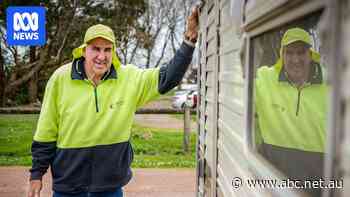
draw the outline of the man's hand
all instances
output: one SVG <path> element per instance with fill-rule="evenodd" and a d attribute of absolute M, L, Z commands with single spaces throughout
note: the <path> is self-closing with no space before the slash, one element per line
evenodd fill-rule
<path fill-rule="evenodd" d="M 193 8 L 192 11 L 191 15 L 187 18 L 187 28 L 185 34 L 185 39 L 186 39 L 194 43 L 197 41 L 198 33 L 198 28 L 199 18 L 198 20 L 199 14 L 199 10 L 198 6 L 197 6 Z"/>
<path fill-rule="evenodd" d="M 42 188 L 42 181 L 40 180 L 32 180 L 31 179 L 28 193 L 28 197 L 40 197 L 40 192 Z"/>

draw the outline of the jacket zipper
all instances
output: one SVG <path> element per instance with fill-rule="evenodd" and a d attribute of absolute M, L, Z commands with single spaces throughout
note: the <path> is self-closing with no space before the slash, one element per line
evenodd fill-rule
<path fill-rule="evenodd" d="M 95 100 L 96 112 L 99 112 L 98 102 L 97 91 L 97 86 L 94 86 L 94 92 Z"/>
<path fill-rule="evenodd" d="M 97 89 L 97 85 L 95 85 L 92 81 L 85 79 L 85 81 L 94 87 L 94 92 L 95 104 L 96 112 L 98 113 L 99 112 L 98 97 Z"/>
<path fill-rule="evenodd" d="M 297 104 L 296 112 L 296 116 L 298 116 L 300 103 L 301 96 L 300 98 L 301 94 L 301 89 L 298 89 L 298 93 Z"/>
<path fill-rule="evenodd" d="M 296 116 L 298 116 L 300 108 L 301 96 L 302 90 L 310 85 L 307 83 L 298 88 L 296 87 L 298 91 L 297 105 L 296 110 Z"/>

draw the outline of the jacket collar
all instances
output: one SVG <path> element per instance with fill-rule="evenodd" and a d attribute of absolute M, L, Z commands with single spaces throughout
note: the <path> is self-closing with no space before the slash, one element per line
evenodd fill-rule
<path fill-rule="evenodd" d="M 323 76 L 321 67 L 319 63 L 313 62 L 312 63 L 311 71 L 309 77 L 309 78 L 307 82 L 313 84 L 322 84 L 323 80 Z M 280 72 L 279 75 L 279 81 L 282 82 L 289 82 L 289 80 L 286 75 L 286 72 L 283 67 Z"/>
<path fill-rule="evenodd" d="M 82 58 L 75 59 L 73 60 L 72 67 L 71 78 L 74 80 L 82 80 L 87 79 L 87 77 L 84 66 L 84 61 L 85 61 L 84 57 L 80 57 Z M 117 73 L 113 65 L 112 65 L 108 71 L 103 75 L 102 80 L 115 79 L 117 79 Z"/>

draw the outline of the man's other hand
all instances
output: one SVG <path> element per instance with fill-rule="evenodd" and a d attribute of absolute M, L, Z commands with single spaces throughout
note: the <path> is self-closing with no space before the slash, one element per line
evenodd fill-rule
<path fill-rule="evenodd" d="M 194 43 L 197 41 L 198 33 L 199 15 L 199 6 L 197 6 L 192 9 L 192 13 L 190 15 L 187 19 L 187 26 L 185 34 L 185 39 L 186 39 Z"/>
<path fill-rule="evenodd" d="M 32 180 L 31 179 L 28 193 L 28 197 L 40 197 L 40 192 L 42 188 L 42 181 L 40 180 Z"/>

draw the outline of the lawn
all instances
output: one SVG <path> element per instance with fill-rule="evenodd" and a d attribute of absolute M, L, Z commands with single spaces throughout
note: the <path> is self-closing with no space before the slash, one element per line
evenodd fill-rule
<path fill-rule="evenodd" d="M 179 131 L 169 132 L 170 131 L 165 132 L 161 129 L 153 128 L 147 128 L 136 125 L 134 125 L 132 129 L 132 136 L 131 140 L 135 154 L 134 161 L 131 167 L 140 168 L 193 168 L 195 165 L 195 147 L 196 135 L 191 133 L 190 143 L 191 143 L 190 153 L 187 154 L 182 151 L 183 133 Z M 11 165 L 19 165 L 30 166 L 31 162 L 30 149 L 33 132 L 35 129 L 38 115 L 1 115 L 0 116 L 0 166 Z"/>
<path fill-rule="evenodd" d="M 180 120 L 184 120 L 184 114 L 174 114 L 173 117 Z M 197 119 L 197 115 L 195 114 L 191 114 L 191 119 L 194 123 Z"/>

